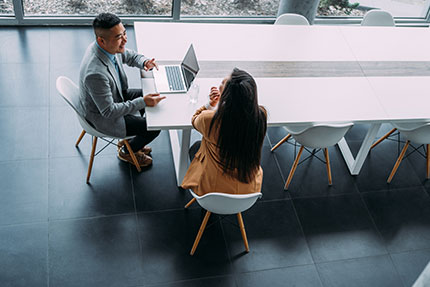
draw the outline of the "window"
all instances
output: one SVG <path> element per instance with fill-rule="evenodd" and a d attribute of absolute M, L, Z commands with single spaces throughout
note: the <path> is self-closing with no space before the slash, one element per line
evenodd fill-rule
<path fill-rule="evenodd" d="M 0 0 L 0 16 L 7 16 L 14 15 L 13 5 L 12 0 Z"/>
<path fill-rule="evenodd" d="M 194 16 L 276 16 L 278 11 L 279 1 L 277 0 L 181 0 L 181 15 Z"/>
<path fill-rule="evenodd" d="M 131 16 L 155 15 L 170 16 L 172 9 L 172 0 L 89 0 L 68 0 L 64 1 L 40 0 L 23 0 L 24 10 L 25 16 L 36 15 L 63 16 L 64 15 L 96 15 L 103 11 L 114 13 L 118 15 L 133 15 Z"/>

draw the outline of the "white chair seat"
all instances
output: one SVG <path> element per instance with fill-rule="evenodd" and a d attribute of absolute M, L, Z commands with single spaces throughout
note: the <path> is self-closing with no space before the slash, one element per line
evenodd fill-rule
<path fill-rule="evenodd" d="M 370 10 L 365 14 L 361 23 L 362 26 L 395 26 L 394 18 L 393 17 L 389 12 L 381 10 Z"/>
<path fill-rule="evenodd" d="M 238 221 L 240 229 L 245 246 L 246 251 L 249 252 L 249 247 L 241 212 L 248 210 L 262 195 L 260 192 L 256 193 L 244 194 L 209 193 L 208 193 L 200 197 L 191 190 L 189 190 L 193 198 L 184 208 L 188 208 L 194 201 L 197 201 L 201 207 L 207 210 L 204 218 L 197 235 L 190 253 L 190 256 L 194 254 L 210 216 L 213 213 L 224 215 L 237 214 Z"/>
<path fill-rule="evenodd" d="M 277 18 L 274 24 L 277 25 L 310 25 L 308 20 L 303 16 L 299 14 L 290 13 L 286 13 L 284 14 L 283 14 L 278 17 Z"/>

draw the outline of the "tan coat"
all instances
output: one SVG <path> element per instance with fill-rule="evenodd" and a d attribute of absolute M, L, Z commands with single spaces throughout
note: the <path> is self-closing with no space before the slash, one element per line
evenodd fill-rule
<path fill-rule="evenodd" d="M 260 167 L 253 181 L 247 184 L 235 179 L 224 173 L 220 162 L 218 148 L 217 149 L 218 134 L 213 131 L 209 137 L 209 129 L 211 121 L 216 111 L 207 110 L 204 106 L 196 111 L 192 119 L 192 123 L 195 129 L 199 131 L 203 136 L 200 148 L 191 163 L 182 183 L 182 188 L 186 189 L 190 188 L 194 192 L 200 196 L 210 192 L 215 192 L 235 194 L 243 194 L 260 192 L 263 178 L 263 169 Z"/>

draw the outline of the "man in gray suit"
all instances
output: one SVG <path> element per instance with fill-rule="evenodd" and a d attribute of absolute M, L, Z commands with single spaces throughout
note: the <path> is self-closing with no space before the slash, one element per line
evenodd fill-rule
<path fill-rule="evenodd" d="M 129 143 L 142 167 L 152 164 L 152 158 L 148 155 L 152 148 L 145 146 L 158 136 L 161 131 L 148 131 L 145 118 L 143 117 L 145 106 L 156 106 L 164 98 L 158 94 L 150 94 L 143 96 L 141 89 L 129 89 L 126 75 L 123 68 L 123 62 L 129 66 L 141 68 L 148 70 L 158 67 L 154 59 L 147 58 L 131 50 L 124 48 L 127 41 L 126 31 L 118 16 L 108 13 L 101 13 L 94 19 L 93 24 L 96 40 L 88 47 L 81 63 L 79 84 L 81 109 L 86 119 L 99 131 L 106 134 L 118 137 L 135 136 Z M 126 148 L 122 147 L 119 151 L 118 158 L 124 161 L 134 163 Z"/>

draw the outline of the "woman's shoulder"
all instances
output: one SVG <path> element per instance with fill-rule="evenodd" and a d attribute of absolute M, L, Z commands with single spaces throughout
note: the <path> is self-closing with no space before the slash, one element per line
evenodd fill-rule
<path fill-rule="evenodd" d="M 265 116 L 263 117 L 267 118 L 267 111 L 265 107 L 263 106 L 259 106 L 260 112 Z"/>

